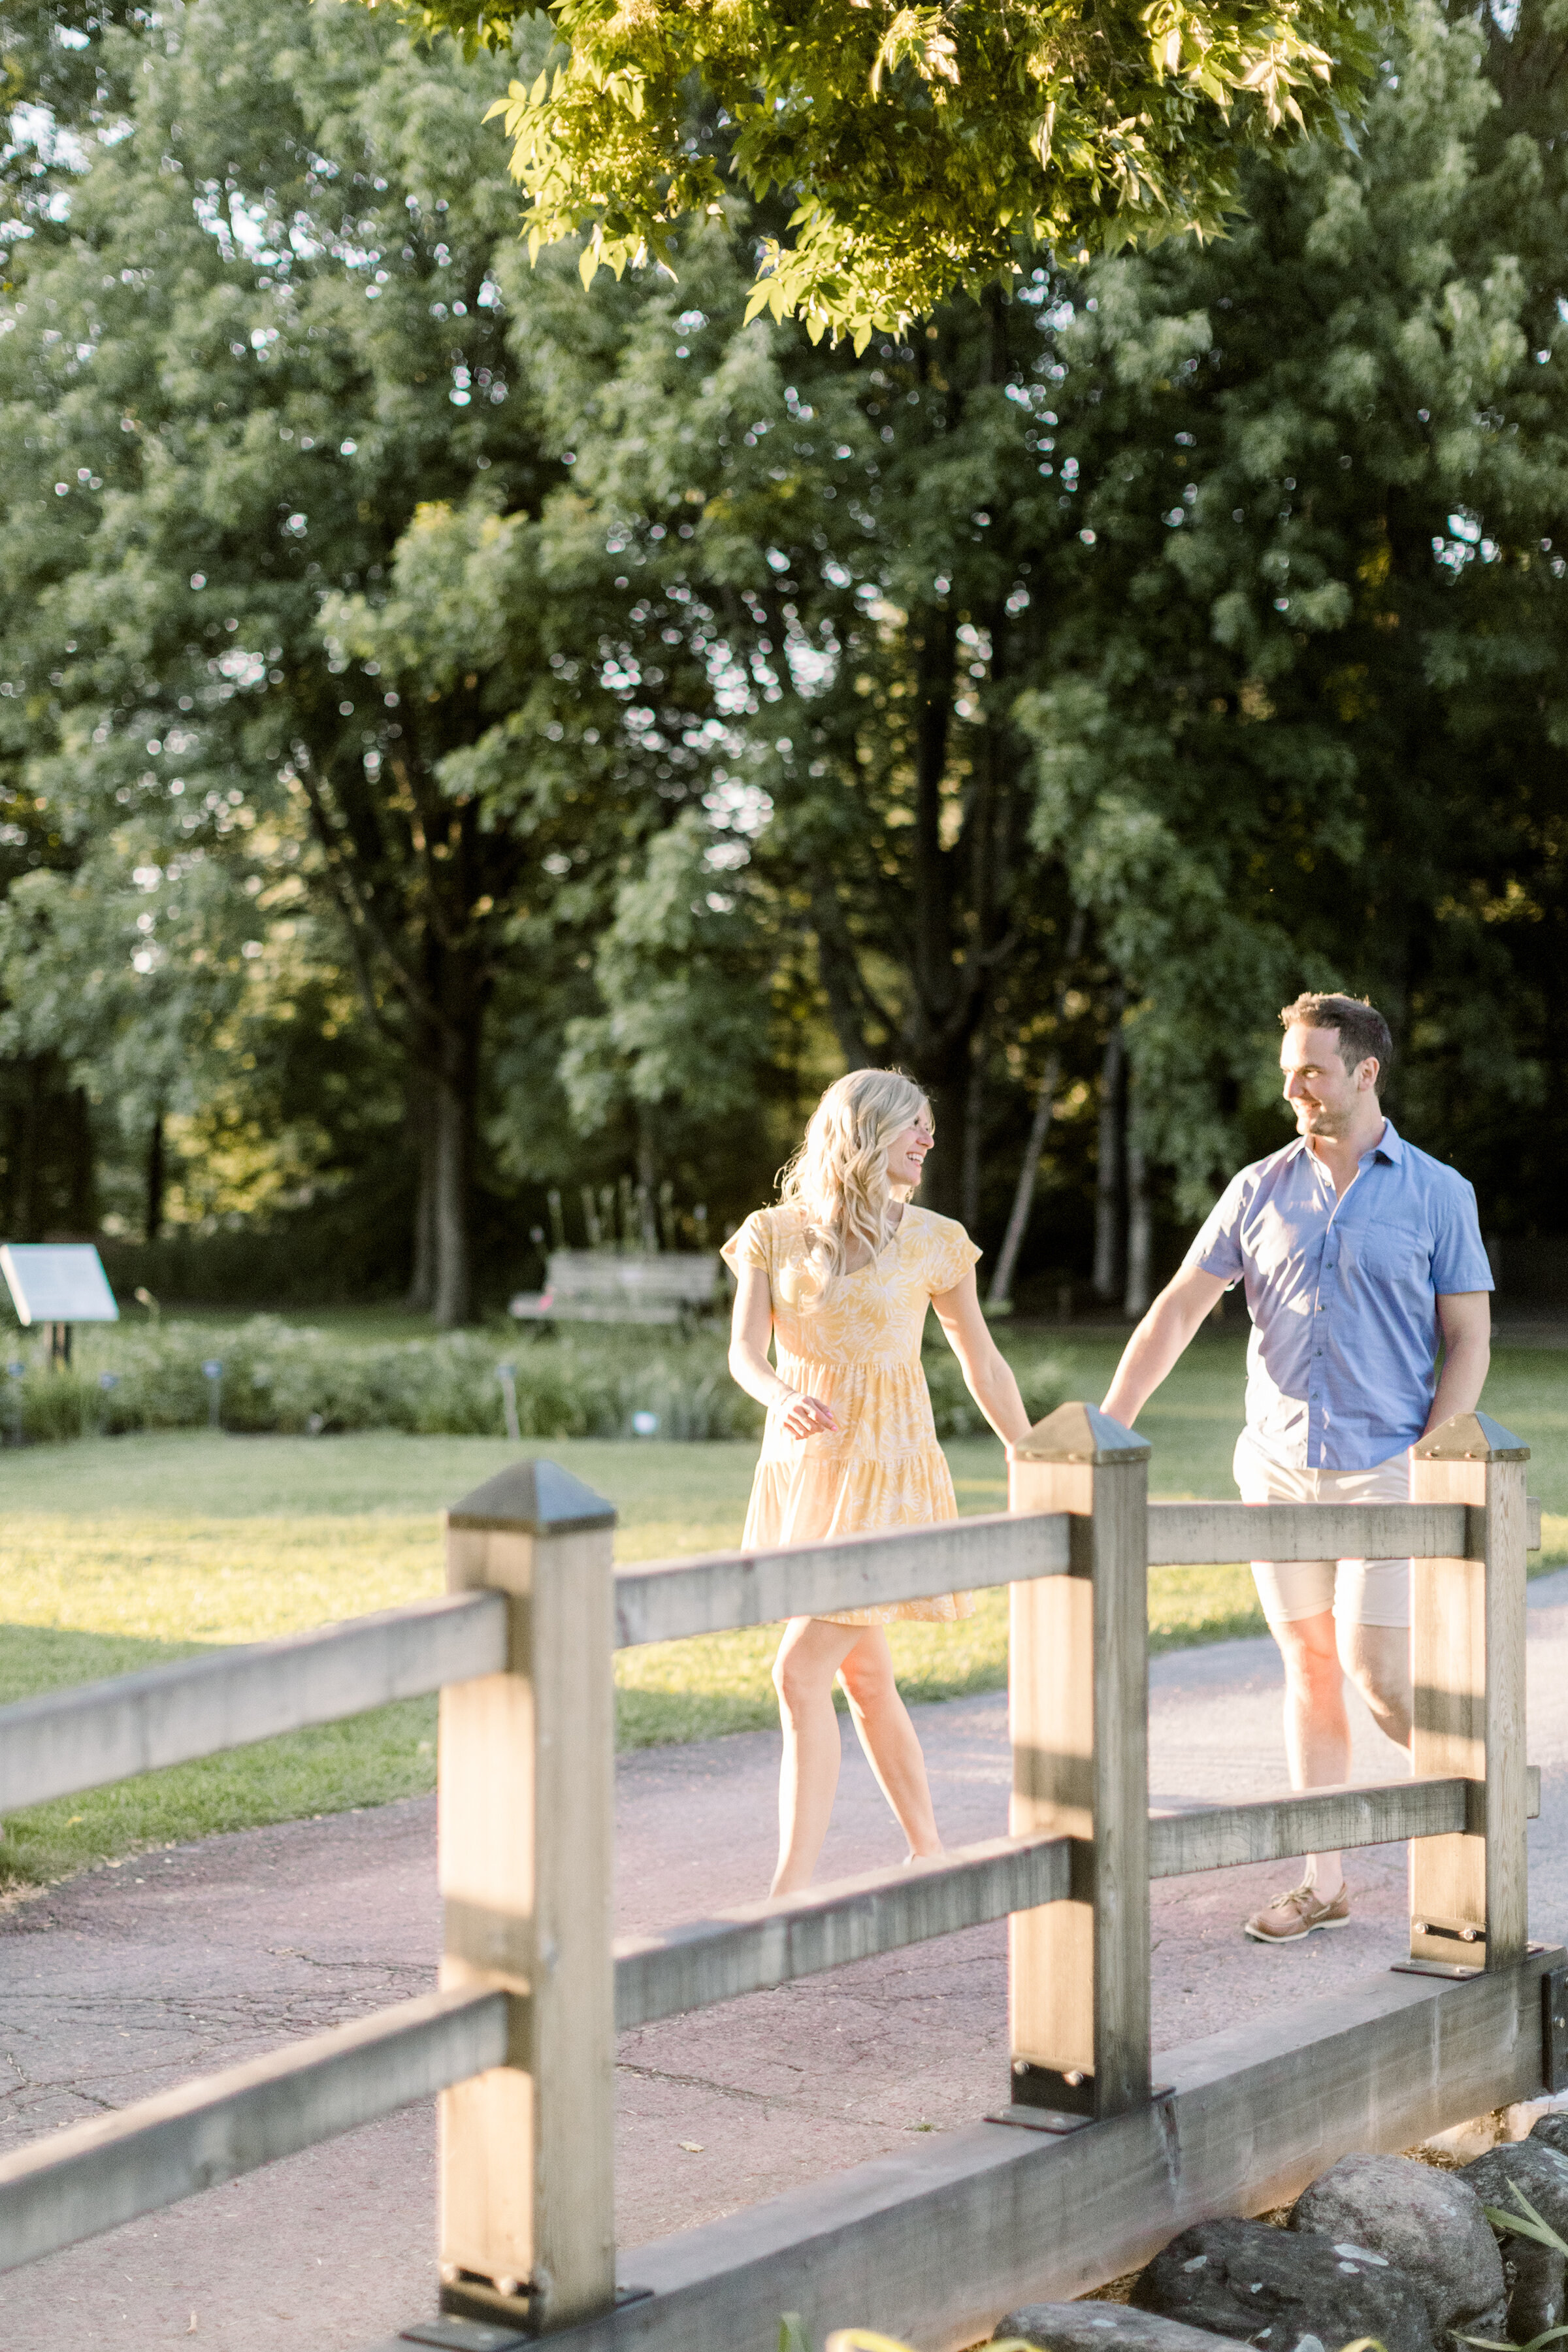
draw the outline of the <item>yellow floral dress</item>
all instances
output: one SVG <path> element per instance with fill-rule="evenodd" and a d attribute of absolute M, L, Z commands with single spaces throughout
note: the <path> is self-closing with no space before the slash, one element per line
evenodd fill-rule
<path fill-rule="evenodd" d="M 730 1267 L 756 1266 L 767 1273 L 779 1377 L 831 1406 L 839 1427 L 800 1440 L 784 1433 L 782 1408 L 770 1409 L 743 1537 L 746 1548 L 767 1548 L 952 1519 L 958 1512 L 949 1468 L 937 1439 L 920 1351 L 929 1301 L 958 1284 L 982 1255 L 960 1223 L 908 1203 L 893 1235 L 875 1259 L 836 1282 L 821 1306 L 802 1307 L 808 1218 L 799 1208 L 781 1207 L 755 1212 L 723 1246 Z M 905 1620 L 955 1622 L 973 1613 L 972 1598 L 962 1593 L 829 1613 L 827 1622 L 863 1625 Z"/>

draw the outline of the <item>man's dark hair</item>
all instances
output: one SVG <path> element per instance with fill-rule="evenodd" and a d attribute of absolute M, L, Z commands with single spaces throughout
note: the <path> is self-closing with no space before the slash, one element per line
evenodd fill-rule
<path fill-rule="evenodd" d="M 1340 1056 L 1350 1073 L 1370 1055 L 1379 1062 L 1378 1092 L 1388 1073 L 1393 1053 L 1392 1036 L 1385 1019 L 1368 1001 L 1336 993 L 1306 992 L 1280 1011 L 1279 1021 L 1285 1030 L 1296 1025 L 1331 1029 L 1338 1033 Z"/>

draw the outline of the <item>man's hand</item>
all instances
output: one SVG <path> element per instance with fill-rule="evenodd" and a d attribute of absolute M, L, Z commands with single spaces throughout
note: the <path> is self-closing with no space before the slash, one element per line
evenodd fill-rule
<path fill-rule="evenodd" d="M 1490 1294 L 1484 1292 L 1439 1295 L 1435 1302 L 1444 1346 L 1443 1367 L 1423 1435 L 1428 1434 L 1448 1418 L 1476 1411 L 1489 1367 L 1490 1328 Z"/>
<path fill-rule="evenodd" d="M 1223 1280 L 1196 1267 L 1184 1267 L 1161 1293 L 1130 1339 L 1100 1410 L 1130 1428 L 1149 1397 L 1167 1376 L 1227 1286 Z"/>

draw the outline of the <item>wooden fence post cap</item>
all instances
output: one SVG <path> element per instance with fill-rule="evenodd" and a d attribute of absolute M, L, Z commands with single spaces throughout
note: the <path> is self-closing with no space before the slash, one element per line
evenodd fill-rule
<path fill-rule="evenodd" d="M 1150 1459 L 1151 1444 L 1092 1405 L 1077 1402 L 1065 1403 L 1031 1429 L 1028 1437 L 1013 1448 L 1013 1458 L 1023 1461 L 1071 1463 L 1107 1466 Z"/>
<path fill-rule="evenodd" d="M 1431 1461 L 1475 1460 L 1479 1461 L 1528 1461 L 1531 1457 L 1530 1448 L 1489 1416 L 1479 1412 L 1453 1416 L 1418 1442 L 1413 1449 L 1415 1460 Z"/>
<path fill-rule="evenodd" d="M 447 1513 L 447 1524 L 455 1528 L 554 1534 L 614 1526 L 617 1517 L 615 1507 L 563 1467 L 546 1459 L 527 1459 L 510 1465 L 462 1498 Z"/>

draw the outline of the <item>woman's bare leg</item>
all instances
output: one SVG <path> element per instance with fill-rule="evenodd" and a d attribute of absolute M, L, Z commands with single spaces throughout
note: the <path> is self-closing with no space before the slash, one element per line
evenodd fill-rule
<path fill-rule="evenodd" d="M 779 1698 L 784 1743 L 779 1801 L 780 1838 L 778 1862 L 770 1893 L 776 1895 L 801 1890 L 809 1883 L 828 1826 L 838 1778 L 841 1742 L 833 1697 L 834 1680 L 845 1660 L 861 1640 L 865 1629 L 798 1617 L 788 1622 L 773 1664 L 773 1677 Z"/>
<path fill-rule="evenodd" d="M 907 1837 L 912 1856 L 931 1856 L 942 1852 L 921 1748 L 910 1715 L 897 1688 L 889 1643 L 880 1626 L 866 1629 L 844 1660 L 839 1674 L 849 1700 L 852 1718 L 866 1756 L 888 1801 Z"/>

